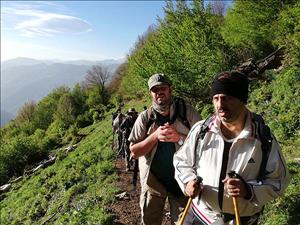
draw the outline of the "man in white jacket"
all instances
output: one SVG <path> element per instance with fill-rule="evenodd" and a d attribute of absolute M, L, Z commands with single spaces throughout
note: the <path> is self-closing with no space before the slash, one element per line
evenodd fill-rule
<path fill-rule="evenodd" d="M 288 184 L 290 177 L 279 144 L 270 132 L 271 139 L 267 158 L 264 158 L 262 143 L 258 129 L 259 124 L 255 119 L 257 115 L 249 111 L 246 106 L 248 95 L 248 77 L 236 71 L 222 73 L 215 78 L 212 84 L 211 95 L 215 111 L 215 115 L 208 120 L 210 122 L 200 121 L 193 126 L 183 146 L 174 156 L 175 178 L 184 193 L 193 198 L 193 200 L 184 224 L 200 225 L 215 224 L 235 224 L 232 196 L 237 198 L 241 223 L 243 225 L 257 224 L 259 214 L 266 203 L 282 195 Z M 234 171 L 238 175 L 234 178 L 227 177 L 230 171 Z M 195 181 L 197 176 L 203 177 L 203 183 L 199 184 Z M 207 130 L 199 136 L 199 131 L 207 124 Z"/>

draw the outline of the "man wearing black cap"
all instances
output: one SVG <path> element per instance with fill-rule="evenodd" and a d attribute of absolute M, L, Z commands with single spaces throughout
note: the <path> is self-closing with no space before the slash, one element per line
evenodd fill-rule
<path fill-rule="evenodd" d="M 262 122 L 262 118 L 246 109 L 249 82 L 246 76 L 236 71 L 220 73 L 213 81 L 211 89 L 211 95 L 216 115 L 207 120 L 198 122 L 191 130 L 183 146 L 174 156 L 175 177 L 182 190 L 189 196 L 194 198 L 184 224 L 202 225 L 213 224 L 236 224 L 232 197 L 237 198 L 240 219 L 242 225 L 257 224 L 259 214 L 266 203 L 283 194 L 289 182 L 289 174 L 278 143 L 269 130 L 270 140 L 267 144 L 269 149 L 265 146 L 266 142 L 261 136 L 263 132 L 259 127 L 268 127 Z M 204 179 L 202 185 L 196 182 L 196 176 L 200 176 Z M 228 177 L 229 171 L 234 171 L 236 175 L 234 178 Z M 265 159 L 263 151 L 268 151 L 268 155 Z M 256 118 L 260 118 L 258 123 Z"/>
<path fill-rule="evenodd" d="M 139 158 L 139 165 L 141 188 L 140 204 L 142 224 L 147 225 L 162 225 L 164 207 L 167 199 L 170 207 L 171 221 L 172 225 L 176 224 L 187 202 L 187 197 L 183 194 L 174 177 L 173 155 L 183 143 L 189 131 L 190 127 L 186 126 L 182 119 L 177 116 L 178 110 L 175 98 L 172 95 L 172 89 L 170 81 L 164 74 L 153 74 L 148 81 L 148 85 L 152 101 L 152 105 L 150 109 L 150 116 L 148 108 L 140 114 L 135 123 L 129 138 L 131 152 L 134 158 Z M 190 104 L 185 104 L 185 110 L 186 118 L 191 126 L 200 120 L 199 114 Z M 154 122 L 149 126 L 149 120 Z"/>

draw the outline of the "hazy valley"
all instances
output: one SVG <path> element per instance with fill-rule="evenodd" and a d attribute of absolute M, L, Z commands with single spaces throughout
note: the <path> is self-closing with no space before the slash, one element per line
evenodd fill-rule
<path fill-rule="evenodd" d="M 94 65 L 100 65 L 107 66 L 112 73 L 124 60 L 123 59 L 117 60 L 89 61 L 85 60 L 69 61 L 47 60 L 39 60 L 27 58 L 17 58 L 1 62 L 1 126 L 5 125 L 7 122 L 15 117 L 18 110 L 25 102 L 34 101 L 36 102 L 45 96 L 55 88 L 64 85 L 72 87 L 77 83 L 79 83 L 83 81 L 87 71 L 89 69 Z"/>

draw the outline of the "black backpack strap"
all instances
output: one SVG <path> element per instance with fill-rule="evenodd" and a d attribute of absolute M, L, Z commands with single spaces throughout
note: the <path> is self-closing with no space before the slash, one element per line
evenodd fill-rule
<path fill-rule="evenodd" d="M 214 118 L 214 116 L 213 116 L 206 118 L 206 119 L 201 126 L 200 129 L 198 136 L 198 140 L 200 138 L 202 140 L 203 140 L 206 134 L 209 129 L 209 126 L 211 122 Z"/>
<path fill-rule="evenodd" d="M 174 97 L 173 102 L 174 100 L 174 106 L 175 110 L 174 114 L 170 120 L 170 122 L 171 124 L 175 122 L 176 118 L 179 118 L 180 120 L 183 124 L 185 126 L 190 130 L 191 128 L 190 124 L 187 118 L 186 111 L 186 105 L 185 100 L 179 97 Z"/>
<path fill-rule="evenodd" d="M 252 121 L 255 125 L 256 132 L 256 138 L 257 138 L 261 141 L 262 157 L 262 161 L 260 167 L 259 174 L 257 178 L 258 181 L 262 181 L 263 177 L 268 173 L 266 170 L 267 161 L 268 161 L 269 154 L 271 150 L 273 138 L 271 134 L 270 128 L 266 125 L 262 117 L 263 116 L 257 115 L 259 114 L 252 113 Z"/>
<path fill-rule="evenodd" d="M 199 141 L 199 140 L 203 140 L 206 134 L 209 130 L 209 126 L 211 122 L 214 118 L 214 116 L 213 116 L 206 118 L 206 119 L 201 125 L 198 133 L 197 136 L 194 148 L 194 153 L 195 157 L 197 153 L 197 148 Z M 194 163 L 193 167 L 196 167 L 195 162 Z"/>
<path fill-rule="evenodd" d="M 147 133 L 152 124 L 156 122 L 156 114 L 154 113 L 154 109 L 151 107 L 147 109 L 147 114 L 146 112 L 147 120 L 146 127 L 146 131 Z"/>

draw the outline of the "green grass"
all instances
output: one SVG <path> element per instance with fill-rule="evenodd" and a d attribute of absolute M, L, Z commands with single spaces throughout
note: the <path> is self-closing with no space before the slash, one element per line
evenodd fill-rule
<path fill-rule="evenodd" d="M 115 185 L 116 177 L 116 173 L 114 165 L 114 154 L 111 149 L 112 138 L 111 121 L 111 112 L 108 112 L 104 120 L 80 130 L 79 133 L 85 136 L 78 144 L 77 148 L 72 152 L 65 154 L 63 149 L 53 150 L 59 157 L 53 165 L 41 170 L 35 175 L 26 178 L 12 185 L 12 190 L 1 196 L 0 209 L 1 207 L 1 225 L 9 224 L 26 224 L 30 225 L 39 224 L 99 224 L 103 225 L 108 224 L 112 224 L 113 217 L 107 209 L 108 205 L 114 200 L 114 196 L 118 191 Z M 283 147 L 283 151 L 288 161 L 288 168 L 292 175 L 292 180 L 284 196 L 266 205 L 260 224 L 269 225 L 299 225 L 300 217 L 299 218 L 300 204 L 300 163 L 294 158 L 298 155 L 299 149 L 298 140 L 293 143 L 286 143 Z M 140 113 L 144 105 L 149 106 L 149 99 L 142 101 L 132 101 L 126 104 L 123 113 L 130 107 L 135 107 Z"/>
<path fill-rule="evenodd" d="M 288 167 L 292 177 L 291 181 L 283 197 L 277 199 L 269 203 L 265 207 L 264 212 L 261 218 L 260 223 L 262 225 L 300 225 L 300 213 L 299 215 L 300 209 L 300 163 L 295 161 L 288 162 Z"/>
<path fill-rule="evenodd" d="M 32 176 L 12 185 L 12 190 L 4 195 L 0 204 L 1 210 L 1 224 L 112 224 L 112 215 L 109 214 L 106 208 L 107 204 L 113 201 L 114 195 L 118 191 L 114 184 L 116 177 L 113 159 L 114 155 L 110 147 L 112 139 L 110 117 L 108 113 L 106 119 L 98 123 L 81 130 L 80 132 L 86 136 L 78 145 L 74 151 L 63 157 L 59 157 L 54 164 Z"/>

